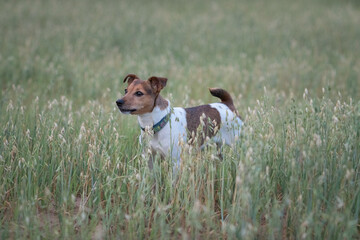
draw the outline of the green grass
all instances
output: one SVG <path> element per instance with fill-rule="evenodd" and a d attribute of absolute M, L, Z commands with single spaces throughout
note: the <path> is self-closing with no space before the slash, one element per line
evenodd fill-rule
<path fill-rule="evenodd" d="M 0 6 L 0 179 L 0 239 L 37 239 L 41 238 L 104 239 L 188 239 L 358 239 L 360 232 L 360 40 L 360 6 L 357 1 L 226 1 L 222 2 L 196 1 L 44 1 L 1 1 Z M 135 73 L 145 79 L 152 75 L 168 77 L 169 81 L 162 94 L 171 100 L 173 106 L 190 106 L 216 101 L 208 92 L 208 87 L 223 87 L 231 92 L 236 106 L 246 123 L 241 137 L 234 147 L 224 147 L 223 160 L 218 160 L 215 146 L 200 152 L 190 147 L 185 147 L 181 172 L 177 181 L 173 180 L 171 159 L 156 160 L 152 171 L 147 166 L 147 154 L 138 143 L 139 128 L 134 116 L 120 115 L 114 104 L 123 92 L 122 78 L 129 73 Z"/>

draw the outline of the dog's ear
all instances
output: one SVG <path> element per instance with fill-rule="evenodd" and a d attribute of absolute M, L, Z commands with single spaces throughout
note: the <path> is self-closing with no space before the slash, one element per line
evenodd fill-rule
<path fill-rule="evenodd" d="M 148 79 L 148 80 L 151 86 L 154 91 L 154 92 L 158 93 L 165 87 L 167 82 L 167 78 L 158 77 L 154 76 L 153 76 Z"/>
<path fill-rule="evenodd" d="M 138 79 L 140 78 L 136 75 L 134 74 L 129 74 L 124 78 L 123 82 L 126 82 L 126 80 L 129 86 L 133 81 L 133 80 Z"/>

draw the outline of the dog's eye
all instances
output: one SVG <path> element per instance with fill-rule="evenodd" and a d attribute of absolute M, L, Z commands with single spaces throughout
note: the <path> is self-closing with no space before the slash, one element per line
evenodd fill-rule
<path fill-rule="evenodd" d="M 135 95 L 139 97 L 143 95 L 144 95 L 141 91 L 137 91 L 136 93 L 135 91 Z"/>
<path fill-rule="evenodd" d="M 127 90 L 126 88 L 124 91 L 126 95 L 128 91 Z"/>

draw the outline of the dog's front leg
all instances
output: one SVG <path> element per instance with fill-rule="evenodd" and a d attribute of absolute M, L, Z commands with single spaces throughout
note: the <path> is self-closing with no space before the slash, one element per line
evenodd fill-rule
<path fill-rule="evenodd" d="M 146 133 L 141 132 L 140 136 L 139 137 L 139 142 L 142 149 L 142 153 L 144 156 L 149 155 L 148 162 L 148 166 L 151 171 L 153 169 L 153 165 L 156 153 L 149 145 L 149 139 L 146 139 Z"/>
<path fill-rule="evenodd" d="M 173 179 L 177 179 L 178 174 L 180 170 L 181 164 L 181 148 L 178 146 L 173 146 L 171 150 L 171 155 L 173 167 Z"/>

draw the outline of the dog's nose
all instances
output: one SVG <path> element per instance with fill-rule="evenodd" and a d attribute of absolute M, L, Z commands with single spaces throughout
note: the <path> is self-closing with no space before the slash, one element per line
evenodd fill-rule
<path fill-rule="evenodd" d="M 118 99 L 116 102 L 117 106 L 121 106 L 124 102 L 124 100 L 122 99 Z"/>

